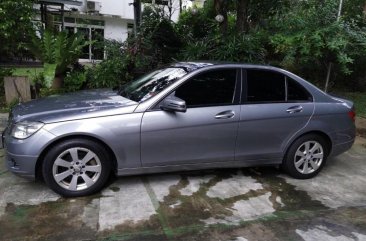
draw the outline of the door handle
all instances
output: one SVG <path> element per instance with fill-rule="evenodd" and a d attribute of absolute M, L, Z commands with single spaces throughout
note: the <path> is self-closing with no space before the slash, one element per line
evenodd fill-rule
<path fill-rule="evenodd" d="M 290 114 L 302 112 L 303 108 L 302 106 L 294 106 L 289 108 L 285 111 Z"/>
<path fill-rule="evenodd" d="M 215 119 L 226 119 L 233 118 L 235 115 L 234 111 L 228 110 L 230 111 L 226 111 L 218 113 L 215 117 Z"/>

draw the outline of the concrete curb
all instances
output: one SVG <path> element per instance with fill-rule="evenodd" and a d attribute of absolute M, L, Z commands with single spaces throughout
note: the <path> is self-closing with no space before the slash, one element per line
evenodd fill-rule
<path fill-rule="evenodd" d="M 1 131 L 4 130 L 7 124 L 8 120 L 8 115 L 10 114 L 6 113 L 0 113 L 0 129 Z"/>

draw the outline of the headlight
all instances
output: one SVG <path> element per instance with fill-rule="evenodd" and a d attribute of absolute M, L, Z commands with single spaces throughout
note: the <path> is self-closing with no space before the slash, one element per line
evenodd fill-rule
<path fill-rule="evenodd" d="M 40 129 L 41 129 L 44 124 L 40 122 L 33 122 L 23 121 L 25 122 L 21 122 L 14 124 L 13 128 L 11 133 L 12 137 L 19 139 L 25 139 L 29 137 L 35 133 Z"/>

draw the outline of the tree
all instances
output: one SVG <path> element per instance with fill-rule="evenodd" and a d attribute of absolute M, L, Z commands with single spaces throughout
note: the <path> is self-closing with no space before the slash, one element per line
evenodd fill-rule
<path fill-rule="evenodd" d="M 228 8 L 227 10 L 228 5 L 228 1 L 226 0 L 215 0 L 214 3 L 214 5 L 217 15 L 221 15 L 223 17 L 222 21 L 219 22 L 219 26 L 222 34 L 224 34 L 227 32 L 228 24 Z"/>
<path fill-rule="evenodd" d="M 33 7 L 34 0 L 20 0 L 16 1 L 10 0 L 1 0 L 0 3 L 0 60 L 2 59 L 7 60 L 17 58 L 22 58 L 28 55 L 24 49 L 24 43 L 28 42 L 30 34 L 34 31 L 32 21 L 34 12 Z"/>
<path fill-rule="evenodd" d="M 236 28 L 238 32 L 247 32 L 249 29 L 248 18 L 248 14 L 249 0 L 237 0 L 237 4 L 236 11 L 237 15 L 236 24 Z"/>

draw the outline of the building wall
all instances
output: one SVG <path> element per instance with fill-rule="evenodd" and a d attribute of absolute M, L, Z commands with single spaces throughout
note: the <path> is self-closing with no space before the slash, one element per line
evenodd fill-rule
<path fill-rule="evenodd" d="M 134 1 L 130 0 L 100 0 L 101 6 L 102 6 L 101 11 L 100 13 L 104 15 L 113 15 L 118 16 L 124 19 L 133 20 L 134 18 L 134 10 L 132 5 L 128 4 Z"/>
<path fill-rule="evenodd" d="M 112 18 L 105 18 L 105 20 L 104 35 L 105 39 L 121 41 L 125 41 L 127 39 L 128 35 L 128 28 L 127 30 L 128 21 L 124 19 Z"/>

